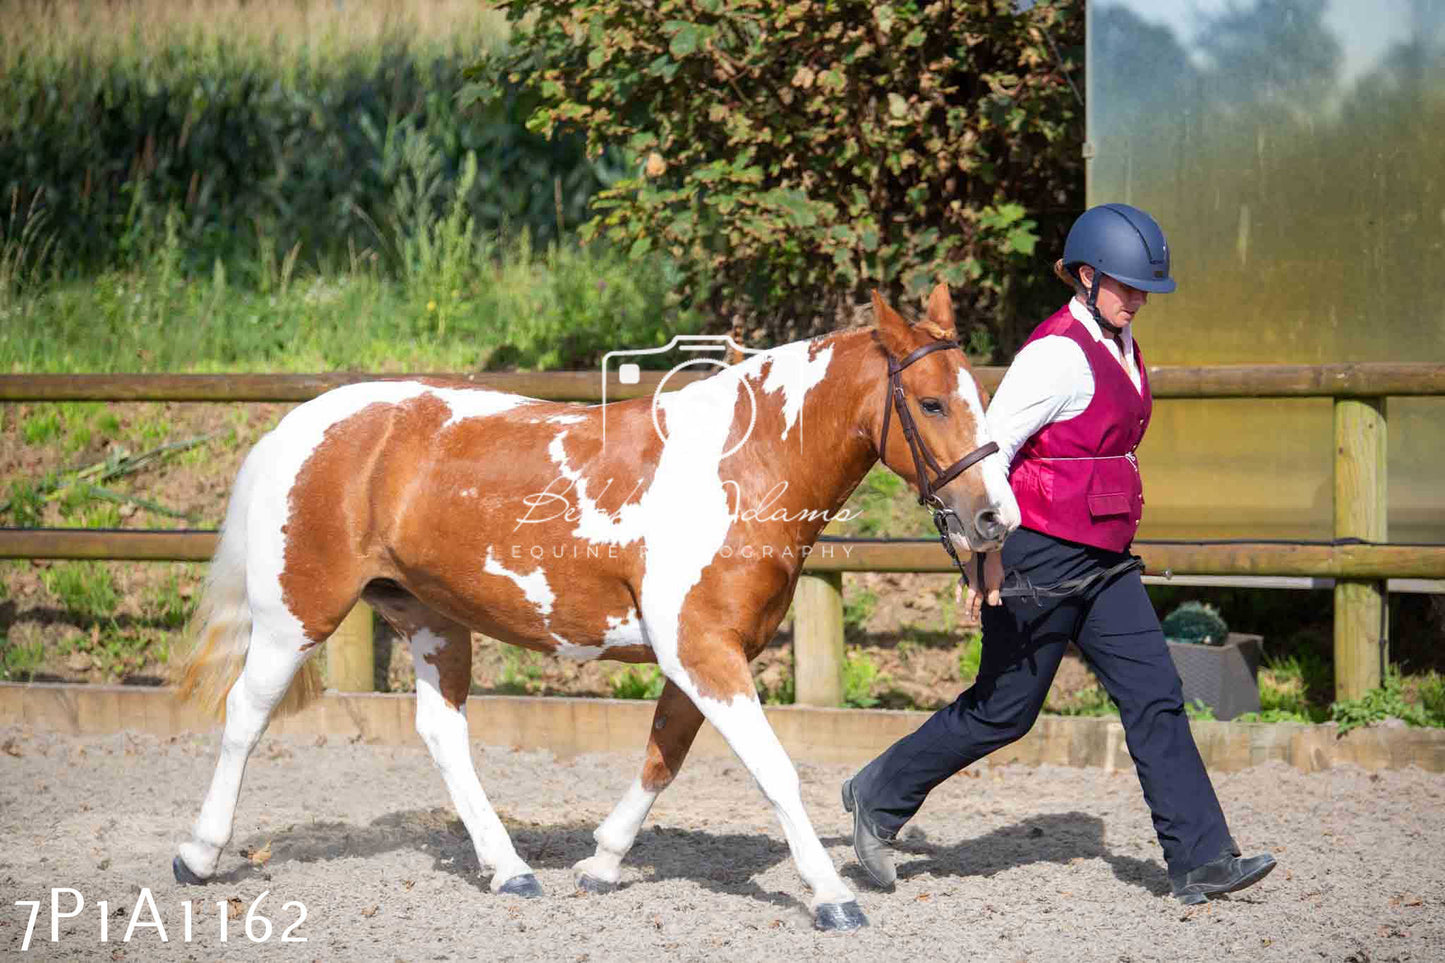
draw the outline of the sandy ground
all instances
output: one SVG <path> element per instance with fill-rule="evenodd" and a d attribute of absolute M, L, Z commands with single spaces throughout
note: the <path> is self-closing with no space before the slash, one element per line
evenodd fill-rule
<path fill-rule="evenodd" d="M 1445 776 L 1410 770 L 1371 774 L 1350 767 L 1308 776 L 1278 764 L 1215 777 L 1218 792 L 1246 851 L 1275 851 L 1281 868 L 1253 890 L 1188 912 L 1168 895 L 1165 873 L 1133 772 L 1008 766 L 956 778 L 936 792 L 903 843 L 897 892 L 868 890 L 852 857 L 836 790 L 846 767 L 801 765 L 806 803 L 829 851 L 855 889 L 873 925 L 853 935 L 819 935 L 812 930 L 805 894 L 770 811 L 740 765 L 728 760 L 695 760 L 661 799 L 624 868 L 624 888 L 604 896 L 574 895 L 569 866 L 592 851 L 590 833 L 634 776 L 640 753 L 597 754 L 559 762 L 547 754 L 478 747 L 474 753 L 485 785 L 548 894 L 536 901 L 491 895 L 430 759 L 422 749 L 264 739 L 253 758 L 241 797 L 233 846 L 223 855 L 218 879 L 203 889 L 175 885 L 169 867 L 175 843 L 189 828 L 212 768 L 216 736 L 74 738 L 12 730 L 0 731 L 0 946 L 9 958 L 145 960 L 618 960 L 652 956 L 680 959 L 1114 961 L 1238 958 L 1257 960 L 1445 960 Z M 50 943 L 50 888 L 73 887 L 87 900 L 81 915 L 59 923 L 60 942 Z M 170 941 L 162 945 L 154 927 L 121 942 L 144 887 L 152 895 Z M 258 912 L 277 924 L 266 942 L 247 942 L 244 910 L 265 891 Z M 43 901 L 31 949 L 19 955 L 30 911 L 15 900 Z M 301 915 L 291 900 L 306 906 L 298 943 L 280 943 L 281 931 Z M 183 943 L 183 901 L 198 899 L 191 943 Z M 110 943 L 100 943 L 99 900 L 108 901 Z M 220 943 L 218 900 L 228 901 L 228 943 Z"/>

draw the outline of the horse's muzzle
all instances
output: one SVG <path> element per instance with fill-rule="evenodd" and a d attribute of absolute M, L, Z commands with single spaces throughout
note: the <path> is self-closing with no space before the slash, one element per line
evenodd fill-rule
<path fill-rule="evenodd" d="M 981 540 L 988 543 L 1001 542 L 1010 532 L 1011 528 L 1005 520 L 1001 513 L 994 509 L 985 509 L 976 513 L 974 517 L 974 526 Z"/>

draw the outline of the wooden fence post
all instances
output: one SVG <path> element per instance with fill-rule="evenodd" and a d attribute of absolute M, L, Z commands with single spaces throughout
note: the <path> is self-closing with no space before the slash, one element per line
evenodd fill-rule
<path fill-rule="evenodd" d="M 374 623 L 373 612 L 367 604 L 359 601 L 329 639 L 325 646 L 327 687 L 342 692 L 374 692 L 374 646 L 373 635 Z"/>
<path fill-rule="evenodd" d="M 801 574 L 794 598 L 794 650 L 795 700 L 798 705 L 841 706 L 843 701 L 843 672 L 844 658 L 842 572 L 822 572 Z"/>
<path fill-rule="evenodd" d="M 1334 531 L 1336 538 L 1358 538 L 1372 543 L 1387 540 L 1387 500 L 1386 475 L 1387 434 L 1386 403 L 1384 398 L 1337 398 L 1334 403 Z M 1334 628 L 1335 698 L 1342 699 L 1356 698 L 1381 684 L 1383 668 L 1389 664 L 1386 647 L 1386 584 L 1383 580 L 1337 579 L 1334 590 Z"/>

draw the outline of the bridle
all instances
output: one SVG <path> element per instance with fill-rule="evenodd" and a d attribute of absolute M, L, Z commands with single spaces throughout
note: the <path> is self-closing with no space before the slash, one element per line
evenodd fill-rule
<path fill-rule="evenodd" d="M 919 491 L 919 503 L 929 508 L 943 544 L 963 576 L 964 570 L 950 539 L 948 523 L 949 517 L 958 523 L 960 531 L 965 531 L 957 513 L 939 498 L 937 492 L 962 473 L 988 456 L 999 451 L 998 445 L 991 441 L 975 449 L 945 469 L 931 453 L 919 434 L 913 417 L 906 403 L 900 375 L 904 370 L 923 357 L 937 350 L 963 349 L 955 340 L 938 340 L 912 351 L 900 362 L 885 351 L 888 361 L 888 394 L 885 400 L 885 411 L 879 448 L 880 457 L 885 453 L 892 412 L 896 407 L 900 424 L 914 461 Z"/>

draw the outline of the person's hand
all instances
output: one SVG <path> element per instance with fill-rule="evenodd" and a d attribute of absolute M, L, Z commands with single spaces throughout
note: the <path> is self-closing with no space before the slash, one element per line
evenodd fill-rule
<path fill-rule="evenodd" d="M 1000 591 L 1004 576 L 1000 551 L 984 554 L 974 553 L 967 564 L 968 586 L 965 597 L 962 581 L 956 586 L 955 601 L 963 604 L 965 617 L 970 621 L 979 621 L 983 602 L 993 607 L 1001 604 Z"/>

